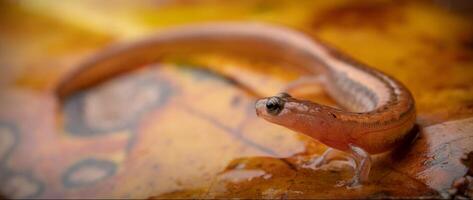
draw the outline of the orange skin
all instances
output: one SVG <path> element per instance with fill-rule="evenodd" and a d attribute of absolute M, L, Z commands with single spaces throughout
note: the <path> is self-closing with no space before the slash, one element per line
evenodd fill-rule
<path fill-rule="evenodd" d="M 370 154 L 381 153 L 392 149 L 404 138 L 415 123 L 416 115 L 414 99 L 409 91 L 399 82 L 393 78 L 344 56 L 326 45 L 294 30 L 273 25 L 249 23 L 220 23 L 188 26 L 166 31 L 133 43 L 116 46 L 94 56 L 79 65 L 76 72 L 71 73 L 60 82 L 55 90 L 60 101 L 75 92 L 95 85 L 113 76 L 127 72 L 145 64 L 155 62 L 164 55 L 178 53 L 184 54 L 190 51 L 212 50 L 216 49 L 233 52 L 243 52 L 258 56 L 284 61 L 311 74 L 322 74 L 320 80 L 326 91 L 333 98 L 345 109 L 343 110 L 296 99 L 284 94 L 277 97 L 269 97 L 258 100 L 256 104 L 257 115 L 268 121 L 310 136 L 330 147 L 315 164 L 315 168 L 325 163 L 333 153 L 332 148 L 352 153 L 356 164 L 355 176 L 348 184 L 354 187 L 368 180 L 369 171 L 371 166 Z M 279 101 L 277 112 L 268 112 L 268 101 Z"/>
<path fill-rule="evenodd" d="M 261 99 L 256 102 L 256 111 L 258 116 L 263 118 L 268 121 L 284 126 L 300 133 L 306 134 L 330 147 L 343 151 L 350 151 L 349 144 L 356 145 L 371 154 L 381 153 L 392 149 L 400 143 L 408 131 L 414 126 L 415 118 L 415 110 L 412 110 L 404 116 L 398 116 L 395 121 L 388 118 L 379 118 L 378 121 L 373 121 L 369 115 L 382 115 L 379 113 L 371 113 L 367 114 L 350 112 L 318 104 L 313 102 L 300 100 L 290 97 L 270 97 Z M 266 102 L 271 98 L 280 98 L 284 103 L 283 107 L 279 114 L 275 115 L 267 113 Z"/>

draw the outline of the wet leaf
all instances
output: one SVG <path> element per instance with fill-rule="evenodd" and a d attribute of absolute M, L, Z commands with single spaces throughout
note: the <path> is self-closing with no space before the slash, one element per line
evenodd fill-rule
<path fill-rule="evenodd" d="M 15 198 L 237 198 L 407 198 L 472 197 L 473 107 L 473 33 L 471 17 L 425 1 L 371 1 L 355 2 L 333 1 L 198 1 L 170 3 L 151 3 L 147 1 L 111 5 L 106 2 L 91 4 L 79 1 L 29 1 L 25 3 L 0 2 L 0 66 L 0 196 Z M 347 162 L 335 161 L 317 170 L 304 167 L 303 163 L 321 154 L 327 147 L 310 138 L 256 118 L 253 101 L 259 96 L 273 95 L 291 81 L 305 74 L 286 63 L 248 55 L 219 52 L 198 52 L 188 55 L 176 55 L 116 77 L 83 91 L 77 92 L 61 102 L 53 91 L 59 80 L 77 68 L 76 64 L 108 45 L 140 38 L 165 27 L 180 24 L 218 20 L 245 20 L 249 19 L 288 25 L 313 36 L 320 38 L 359 60 L 399 79 L 411 90 L 416 100 L 418 111 L 417 126 L 412 132 L 412 139 L 391 152 L 374 156 L 370 182 L 357 189 L 338 188 L 336 183 L 353 177 L 353 171 Z M 297 96 L 329 105 L 337 105 L 316 85 Z"/>

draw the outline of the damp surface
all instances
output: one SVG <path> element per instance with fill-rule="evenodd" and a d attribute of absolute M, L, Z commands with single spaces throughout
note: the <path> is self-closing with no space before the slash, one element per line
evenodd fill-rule
<path fill-rule="evenodd" d="M 0 44 L 0 195 L 10 198 L 288 198 L 409 198 L 468 197 L 471 191 L 471 153 L 473 149 L 473 61 L 471 16 L 425 1 L 366 1 L 361 2 L 329 1 L 244 1 L 219 2 L 195 1 L 153 3 L 149 1 L 111 5 L 105 2 L 94 4 L 66 1 L 32 1 L 28 3 L 0 3 L 1 17 Z M 83 61 L 112 44 L 133 41 L 172 25 L 215 20 L 253 20 L 287 25 L 323 40 L 351 56 L 400 80 L 413 93 L 418 109 L 417 125 L 413 131 L 418 134 L 416 140 L 387 153 L 375 156 L 369 182 L 355 190 L 337 186 L 338 182 L 351 179 L 354 173 L 348 162 L 341 161 L 333 162 L 316 170 L 304 167 L 308 161 L 320 155 L 327 147 L 310 138 L 260 119 L 255 115 L 254 102 L 260 96 L 272 96 L 304 73 L 285 63 L 251 56 L 212 51 L 170 56 L 151 64 L 140 66 L 129 72 L 115 76 L 61 99 L 54 93 L 54 88 Z M 318 86 L 305 88 L 298 97 L 334 106 L 335 102 Z"/>

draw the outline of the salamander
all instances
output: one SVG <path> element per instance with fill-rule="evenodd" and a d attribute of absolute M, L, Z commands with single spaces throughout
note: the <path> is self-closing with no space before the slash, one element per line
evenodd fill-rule
<path fill-rule="evenodd" d="M 75 92 L 93 86 L 108 78 L 134 69 L 145 64 L 155 62 L 167 54 L 219 49 L 223 51 L 252 53 L 250 55 L 282 60 L 289 63 L 295 68 L 305 70 L 309 76 L 316 76 L 323 88 L 343 109 L 331 107 L 313 102 L 295 98 L 287 93 L 283 93 L 270 97 L 258 99 L 255 105 L 257 115 L 268 121 L 307 135 L 328 146 L 328 150 L 314 161 L 314 166 L 318 167 L 328 162 L 338 151 L 352 153 L 355 163 L 355 176 L 346 184 L 350 186 L 356 186 L 368 181 L 371 164 L 370 155 L 389 151 L 398 145 L 414 125 L 416 118 L 415 103 L 411 93 L 405 86 L 394 78 L 354 60 L 323 43 L 298 31 L 285 27 L 260 23 L 228 23 L 195 24 L 167 30 L 135 42 L 117 45 L 93 56 L 78 66 L 75 71 L 64 78 L 55 89 L 60 100 Z"/>

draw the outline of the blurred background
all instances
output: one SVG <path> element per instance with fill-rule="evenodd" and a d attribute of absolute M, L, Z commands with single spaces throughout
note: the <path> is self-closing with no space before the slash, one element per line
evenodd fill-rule
<path fill-rule="evenodd" d="M 95 198 L 203 198 L 222 197 L 277 198 L 378 197 L 417 197 L 437 195 L 448 189 L 454 179 L 463 176 L 466 168 L 457 161 L 440 167 L 436 165 L 424 166 L 425 156 L 441 149 L 415 146 L 421 153 L 402 162 L 374 167 L 374 182 L 357 192 L 333 187 L 336 181 L 350 177 L 352 172 L 342 164 L 334 171 L 313 172 L 297 168 L 298 162 L 323 151 L 326 147 L 308 138 L 256 118 L 254 111 L 255 98 L 230 80 L 236 80 L 260 95 L 274 95 L 290 81 L 305 74 L 284 63 L 221 52 L 196 52 L 190 55 L 177 55 L 113 78 L 86 90 L 75 93 L 61 103 L 54 91 L 57 85 L 76 69 L 79 63 L 113 45 L 139 40 L 171 27 L 202 22 L 249 21 L 265 22 L 288 26 L 325 41 L 351 56 L 400 80 L 411 90 L 417 102 L 419 127 L 422 133 L 464 133 L 473 130 L 473 4 L 468 0 L 426 0 L 404 1 L 372 0 L 355 1 L 277 0 L 179 0 L 107 1 L 8 0 L 0 2 L 0 195 L 7 198 L 63 198 L 72 197 Z M 315 91 L 303 97 L 330 105 L 336 104 L 323 93 Z M 451 157 L 460 156 L 472 142 L 467 138 L 466 142 L 447 149 Z M 452 128 L 438 129 L 447 122 Z"/>

